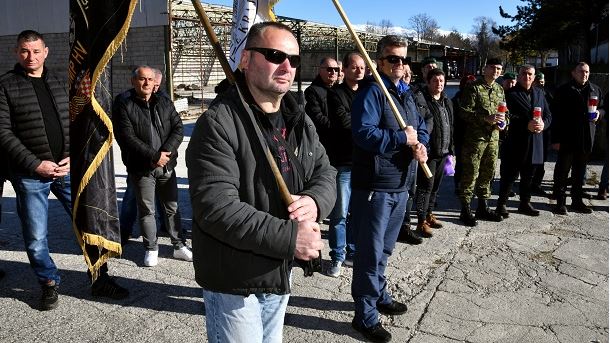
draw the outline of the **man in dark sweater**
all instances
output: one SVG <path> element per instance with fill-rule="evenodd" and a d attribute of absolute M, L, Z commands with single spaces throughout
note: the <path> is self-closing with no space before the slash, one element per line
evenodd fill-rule
<path fill-rule="evenodd" d="M 351 104 L 358 88 L 358 82 L 364 78 L 365 62 L 359 53 L 348 53 L 343 60 L 344 75 L 344 82 L 334 86 L 328 94 L 328 100 L 330 127 L 329 146 L 327 150 L 331 165 L 337 169 L 337 200 L 329 218 L 329 242 L 332 264 L 326 274 L 337 278 L 341 272 L 341 267 L 344 262 L 351 265 L 355 248 L 354 239 L 347 220 L 351 190 L 351 169 L 353 148 L 351 130 Z"/>

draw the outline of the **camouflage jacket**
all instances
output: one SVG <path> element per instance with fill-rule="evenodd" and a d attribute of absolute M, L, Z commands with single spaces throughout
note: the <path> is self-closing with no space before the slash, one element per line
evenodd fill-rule
<path fill-rule="evenodd" d="M 483 78 L 474 82 L 463 91 L 461 95 L 459 114 L 460 118 L 464 120 L 466 129 L 464 135 L 465 138 L 481 139 L 480 138 L 498 140 L 498 127 L 494 124 L 489 124 L 485 119 L 485 117 L 496 113 L 499 102 L 505 101 L 504 89 L 498 83 L 493 82 L 491 86 L 487 85 Z"/>

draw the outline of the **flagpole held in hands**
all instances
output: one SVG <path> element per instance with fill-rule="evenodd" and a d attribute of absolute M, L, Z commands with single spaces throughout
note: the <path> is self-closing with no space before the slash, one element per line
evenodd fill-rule
<path fill-rule="evenodd" d="M 353 39 L 356 44 L 358 49 L 372 73 L 376 81 L 387 99 L 394 116 L 402 130 L 409 129 L 414 130 L 412 126 L 407 126 L 387 89 L 376 69 L 375 69 L 369 56 L 352 26 L 343 9 L 337 0 L 332 0 Z M 427 178 L 431 178 L 432 174 L 425 161 L 418 161 Z M 412 149 L 416 150 L 416 145 L 412 145 Z"/>

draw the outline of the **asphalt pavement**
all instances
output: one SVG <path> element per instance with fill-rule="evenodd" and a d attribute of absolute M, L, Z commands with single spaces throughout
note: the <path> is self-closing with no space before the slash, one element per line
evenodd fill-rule
<path fill-rule="evenodd" d="M 419 246 L 397 243 L 387 269 L 389 289 L 395 298 L 406 303 L 410 309 L 404 316 L 381 316 L 382 323 L 394 336 L 393 342 L 608 342 L 608 239 L 609 229 L 608 200 L 585 200 L 595 211 L 587 216 L 571 212 L 566 216 L 557 216 L 550 212 L 554 202 L 544 197 L 533 197 L 533 205 L 543 212 L 535 218 L 517 214 L 518 197 L 509 201 L 510 218 L 500 223 L 480 222 L 477 227 L 469 228 L 460 225 L 458 203 L 454 195 L 453 177 L 446 177 L 440 193 L 437 215 L 446 225 Z M 171 258 L 172 247 L 167 237 L 160 238 L 160 260 L 157 267 L 143 267 L 144 248 L 140 237 L 125 247 L 122 257 L 109 261 L 110 272 L 131 292 L 129 299 L 121 301 L 104 300 L 91 297 L 84 260 L 75 239 L 68 216 L 56 200 L 50 200 L 49 243 L 52 257 L 61 271 L 60 304 L 56 310 L 43 312 L 38 310 L 40 290 L 26 257 L 19 221 L 15 211 L 14 192 L 8 182 L 5 187 L 0 228 L 0 267 L 8 273 L 0 282 L 0 342 L 206 342 L 204 307 L 199 286 L 195 283 L 192 264 Z M 354 307 L 350 293 L 351 268 L 344 268 L 342 275 L 336 279 L 319 273 L 305 279 L 300 269 L 293 269 L 293 291 L 285 319 L 284 342 L 360 342 L 364 338 L 350 327 Z M 183 226 L 190 231 L 192 221 L 184 154 L 195 121 L 185 121 L 185 138 L 181 148 L 177 170 Z M 125 170 L 115 145 L 116 180 L 119 203 L 125 187 Z M 586 191 L 594 194 L 602 166 L 594 162 L 588 166 Z M 550 191 L 553 162 L 547 162 L 544 188 Z M 325 266 L 329 264 L 328 245 L 323 252 Z"/>

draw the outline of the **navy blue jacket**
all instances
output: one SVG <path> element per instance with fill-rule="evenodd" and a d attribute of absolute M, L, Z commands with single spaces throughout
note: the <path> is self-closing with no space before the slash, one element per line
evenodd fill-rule
<path fill-rule="evenodd" d="M 406 134 L 400 128 L 387 100 L 378 84 L 371 78 L 365 78 L 359 85 L 359 90 L 352 104 L 352 132 L 354 144 L 353 162 L 351 179 L 352 188 L 386 192 L 397 192 L 406 191 L 407 187 L 406 180 L 409 165 L 413 158 L 413 152 L 406 144 Z M 429 137 L 424 121 L 417 111 L 410 88 L 399 95 L 397 87 L 382 73 L 382 79 L 402 117 L 406 124 L 417 129 L 419 142 L 425 145 L 428 143 Z"/>

